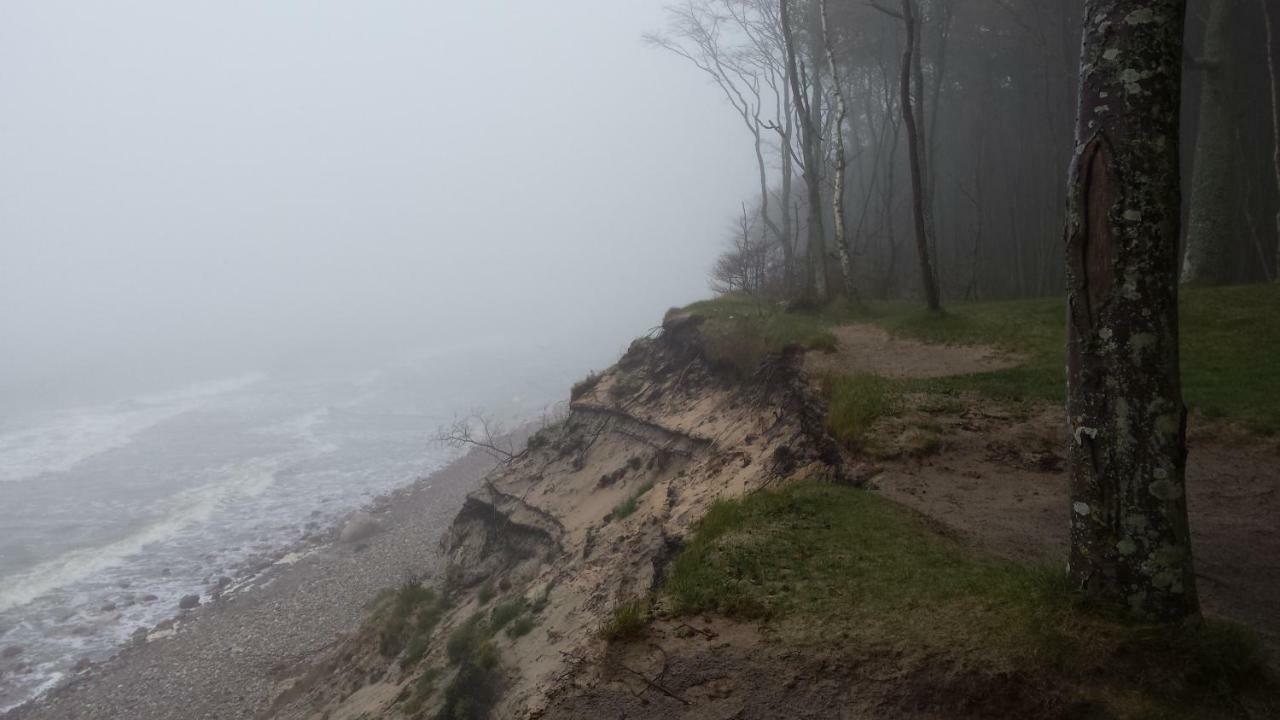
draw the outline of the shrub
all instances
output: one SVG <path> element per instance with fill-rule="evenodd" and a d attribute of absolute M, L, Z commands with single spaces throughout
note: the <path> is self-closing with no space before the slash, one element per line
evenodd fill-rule
<path fill-rule="evenodd" d="M 600 636 L 609 641 L 613 641 L 636 638 L 643 635 L 649 622 L 650 606 L 647 599 L 637 598 L 622 603 L 616 606 L 610 617 L 600 628 Z"/>
<path fill-rule="evenodd" d="M 477 614 L 473 616 L 453 630 L 446 643 L 446 654 L 452 664 L 457 664 L 471 657 L 482 654 L 484 647 L 487 643 L 488 634 L 481 615 Z"/>
<path fill-rule="evenodd" d="M 597 386 L 601 378 L 600 374 L 593 372 L 588 374 L 586 378 L 574 384 L 571 389 L 571 401 L 576 401 L 590 392 Z"/>
<path fill-rule="evenodd" d="M 446 644 L 446 652 L 451 664 L 458 666 L 454 676 L 444 691 L 443 704 L 437 717 L 441 720 L 479 720 L 486 718 L 497 696 L 497 679 L 494 671 L 498 664 L 498 653 L 489 639 L 491 633 L 480 614 L 476 614 L 453 631 Z"/>
<path fill-rule="evenodd" d="M 486 581 L 481 586 L 478 592 L 477 598 L 478 602 L 482 605 L 488 604 L 496 595 L 495 585 L 492 579 Z"/>
<path fill-rule="evenodd" d="M 536 621 L 528 615 L 524 615 L 519 618 L 509 626 L 506 630 L 507 635 L 513 639 L 522 637 L 532 631 L 536 625 Z"/>
<path fill-rule="evenodd" d="M 705 326 L 702 332 L 704 353 L 708 361 L 716 367 L 730 372 L 741 378 L 748 377 L 753 374 L 770 351 L 769 345 L 756 322 L 743 318 L 724 320 Z"/>
<path fill-rule="evenodd" d="M 622 375 L 615 380 L 610 386 L 608 392 L 610 398 L 616 402 L 633 396 L 643 388 L 644 384 L 643 380 L 632 375 Z"/>
<path fill-rule="evenodd" d="M 490 635 L 496 634 L 514 620 L 524 614 L 527 608 L 524 599 L 518 597 L 502 602 L 495 606 L 491 612 L 489 624 Z"/>
<path fill-rule="evenodd" d="M 419 658 L 425 650 L 425 636 L 431 631 L 443 612 L 443 602 L 433 590 L 415 579 L 407 582 L 383 601 L 383 607 L 374 615 L 379 624 L 379 649 L 384 657 L 394 657 L 408 646 L 414 646 Z"/>
<path fill-rule="evenodd" d="M 437 716 L 437 720 L 483 720 L 488 717 L 498 695 L 498 684 L 494 669 L 497 664 L 497 657 L 491 648 L 482 655 L 470 658 L 463 662 L 445 689 L 443 703 Z"/>

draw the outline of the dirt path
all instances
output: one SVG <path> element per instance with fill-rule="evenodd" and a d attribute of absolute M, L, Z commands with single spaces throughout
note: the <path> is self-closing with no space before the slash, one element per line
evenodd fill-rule
<path fill-rule="evenodd" d="M 928 344 L 918 341 L 893 337 L 886 331 L 873 325 L 857 324 L 836 327 L 831 330 L 839 342 L 835 353 L 809 353 L 806 358 L 806 368 L 811 372 L 835 371 L 846 372 L 868 372 L 888 378 L 929 378 L 976 373 L 1004 369 L 1018 365 L 1022 361 L 1019 357 L 990 347 Z"/>
<path fill-rule="evenodd" d="M 1068 486 L 1061 453 L 1067 441 L 1059 408 L 1045 407 L 1025 416 L 1005 414 L 975 405 L 955 416 L 929 416 L 941 428 L 942 443 L 935 455 L 924 459 L 883 462 L 870 482 L 882 494 L 939 520 L 985 550 L 1014 559 L 1057 563 L 1066 562 Z M 1272 443 L 1191 435 L 1187 482 L 1199 589 L 1205 610 L 1252 626 L 1275 653 L 1280 653 L 1280 502 L 1280 450 Z"/>
<path fill-rule="evenodd" d="M 900 416 L 882 421 L 876 426 L 877 456 L 863 474 L 880 493 L 939 520 L 985 551 L 1023 561 L 1066 562 L 1068 487 L 1063 455 L 1068 441 L 1061 407 L 1011 409 L 974 397 L 942 403 L 918 395 L 907 399 L 907 408 Z M 1211 432 L 1192 423 L 1187 481 L 1200 593 L 1207 612 L 1240 621 L 1256 629 L 1276 655 L 1280 653 L 1280 446 L 1274 441 Z M 856 325 L 835 328 L 840 350 L 832 354 L 810 353 L 805 365 L 809 371 L 869 372 L 895 378 L 927 378 L 1014 367 L 1020 359 L 990 348 L 933 345 L 894 338 L 874 326 Z M 932 436 L 933 442 L 920 442 L 921 434 Z M 926 458 L 914 450 L 926 446 Z"/>

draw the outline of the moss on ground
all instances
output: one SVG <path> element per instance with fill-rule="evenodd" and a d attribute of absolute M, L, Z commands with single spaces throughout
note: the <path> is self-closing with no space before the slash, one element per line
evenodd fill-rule
<path fill-rule="evenodd" d="M 829 643 L 838 636 L 842 646 L 862 651 L 886 650 L 891 657 L 941 662 L 954 669 L 989 674 L 1017 672 L 1065 687 L 1075 695 L 1107 704 L 1121 717 L 1231 717 L 1242 695 L 1252 693 L 1272 702 L 1278 697 L 1255 638 L 1240 627 L 1214 621 L 1171 631 L 1102 616 L 1080 604 L 1065 584 L 1061 571 L 1023 565 L 980 555 L 941 535 L 917 514 L 869 492 L 845 487 L 802 483 L 779 492 L 754 494 L 742 500 L 717 503 L 701 522 L 667 578 L 664 600 L 678 614 L 717 612 L 736 618 L 765 620 L 782 636 L 798 642 Z M 638 618 L 620 610 L 614 623 L 631 628 Z"/>

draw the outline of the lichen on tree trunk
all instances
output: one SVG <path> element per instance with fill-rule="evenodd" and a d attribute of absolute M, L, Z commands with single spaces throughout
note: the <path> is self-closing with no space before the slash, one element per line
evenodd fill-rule
<path fill-rule="evenodd" d="M 1086 4 L 1075 156 L 1071 168 L 1066 236 L 1069 317 L 1067 410 L 1070 429 L 1071 523 L 1070 578 L 1091 597 L 1147 620 L 1172 621 L 1198 614 L 1185 495 L 1185 408 L 1181 397 L 1178 354 L 1179 108 L 1185 0 L 1089 0 Z"/>

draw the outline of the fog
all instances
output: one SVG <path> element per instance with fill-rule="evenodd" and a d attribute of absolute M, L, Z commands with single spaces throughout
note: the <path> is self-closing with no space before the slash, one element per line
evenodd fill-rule
<path fill-rule="evenodd" d="M 663 23 L 662 0 L 522 2 L 507 1 L 219 2 L 8 0 L 0 12 L 0 408 L 73 403 L 248 371 L 372 362 L 403 352 L 480 338 L 563 344 L 605 358 L 657 322 L 664 308 L 706 295 L 706 275 L 728 217 L 752 188 L 753 159 L 742 151 L 743 130 L 696 69 L 641 44 L 640 33 Z"/>

